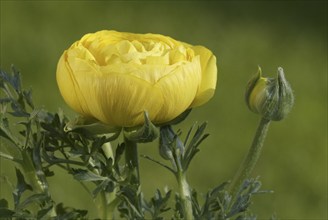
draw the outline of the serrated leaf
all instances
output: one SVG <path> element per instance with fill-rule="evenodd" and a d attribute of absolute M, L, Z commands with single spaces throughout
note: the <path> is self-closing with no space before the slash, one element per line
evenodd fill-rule
<path fill-rule="evenodd" d="M 16 187 L 13 193 L 15 206 L 19 205 L 21 194 L 27 190 L 33 190 L 32 186 L 26 183 L 23 175 L 19 169 L 15 168 L 16 170 L 16 174 L 17 182 Z"/>
<path fill-rule="evenodd" d="M 113 182 L 111 180 L 107 179 L 108 180 L 105 180 L 99 184 L 97 186 L 92 192 L 93 197 L 95 198 L 98 194 L 99 192 L 104 191 L 109 193 L 114 191 L 115 186 Z"/>
<path fill-rule="evenodd" d="M 153 207 L 153 216 L 151 216 L 155 219 L 161 219 L 161 217 L 159 217 L 159 215 L 171 209 L 169 208 L 171 207 L 167 207 L 167 204 L 169 199 L 171 195 L 171 191 L 166 192 L 166 193 L 163 198 L 160 191 L 158 190 L 156 190 L 155 195 L 151 200 Z"/>
<path fill-rule="evenodd" d="M 53 207 L 51 204 L 51 206 L 44 208 L 38 211 L 37 215 L 37 219 L 39 220 L 43 220 L 43 219 L 45 220 L 50 218 L 49 214 L 52 212 Z"/>
<path fill-rule="evenodd" d="M 19 71 L 13 66 L 12 65 L 12 70 L 13 76 L 12 74 L 11 81 L 12 85 L 16 91 L 21 91 L 21 75 Z"/>
<path fill-rule="evenodd" d="M 187 146 L 186 149 L 182 162 L 182 164 L 183 170 L 187 170 L 191 161 L 194 157 L 199 151 L 198 147 L 202 142 L 203 141 L 207 138 L 209 134 L 203 134 L 205 130 L 207 123 L 205 122 L 199 126 L 195 132 L 193 137 Z M 191 129 L 189 131 L 186 138 L 185 142 L 186 144 L 188 139 L 189 139 L 192 129 L 193 131 L 194 124 Z"/>
<path fill-rule="evenodd" d="M 88 212 L 87 210 L 81 210 L 68 207 L 64 207 L 63 204 L 64 203 L 60 203 L 56 206 L 56 210 L 57 216 L 53 219 L 58 220 L 63 220 L 80 219 L 84 219 Z"/>
<path fill-rule="evenodd" d="M 25 99 L 28 105 L 33 109 L 34 109 L 34 106 L 32 98 L 32 91 L 31 89 L 27 91 L 23 91 L 23 96 Z"/>
<path fill-rule="evenodd" d="M 0 70 L 0 78 L 4 80 L 2 81 L 5 81 L 11 84 L 12 84 L 11 76 L 4 71 Z"/>
<path fill-rule="evenodd" d="M 14 110 L 16 111 L 12 112 L 7 112 L 13 116 L 18 117 L 30 117 L 30 114 L 21 110 L 21 109 L 15 108 Z M 14 106 L 13 104 L 12 106 Z"/>
<path fill-rule="evenodd" d="M 99 181 L 108 180 L 108 178 L 106 177 L 101 176 L 86 170 L 79 169 L 75 169 L 73 174 L 75 179 L 81 181 Z"/>
<path fill-rule="evenodd" d="M 40 193 L 38 194 L 34 194 L 25 199 L 24 201 L 18 204 L 17 209 L 23 209 L 28 205 L 32 203 L 36 203 L 41 204 L 46 201 L 50 199 L 49 196 L 44 193 Z"/>

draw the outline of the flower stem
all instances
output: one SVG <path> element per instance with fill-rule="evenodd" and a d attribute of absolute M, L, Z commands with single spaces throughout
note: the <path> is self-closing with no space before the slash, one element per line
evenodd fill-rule
<path fill-rule="evenodd" d="M 106 192 L 104 191 L 103 190 L 100 194 L 100 202 L 98 204 L 98 210 L 101 212 L 99 212 L 101 219 L 107 219 L 112 218 L 112 214 L 114 213 L 110 213 L 108 209 L 107 208 L 108 206 L 106 196 Z"/>
<path fill-rule="evenodd" d="M 136 196 L 135 204 L 134 204 L 139 212 L 140 213 L 142 213 L 142 199 L 140 195 L 140 182 L 139 163 L 137 143 L 138 142 L 128 140 L 127 138 L 124 138 L 125 148 L 125 157 L 126 163 L 128 167 L 130 176 L 130 184 L 136 188 Z"/>
<path fill-rule="evenodd" d="M 184 219 L 186 219 L 190 220 L 194 219 L 193 214 L 191 197 L 190 188 L 188 182 L 187 182 L 185 173 L 181 171 L 178 171 L 177 174 L 177 178 L 180 196 L 183 205 L 184 213 Z"/>
<path fill-rule="evenodd" d="M 255 135 L 251 146 L 246 157 L 242 163 L 231 184 L 230 190 L 232 197 L 232 202 L 234 202 L 236 198 L 238 192 L 241 186 L 246 179 L 248 179 L 252 172 L 260 156 L 264 141 L 270 124 L 270 120 L 263 118 L 262 118 L 259 124 Z"/>
<path fill-rule="evenodd" d="M 131 177 L 132 177 L 132 181 L 131 183 L 138 185 L 140 185 L 140 181 L 139 166 L 138 154 L 137 143 L 133 141 L 131 141 L 126 138 L 124 139 L 125 145 L 125 156 L 126 162 L 130 171 Z"/>

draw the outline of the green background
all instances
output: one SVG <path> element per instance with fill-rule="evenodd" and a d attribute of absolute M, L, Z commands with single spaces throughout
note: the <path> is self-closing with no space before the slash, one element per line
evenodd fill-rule
<path fill-rule="evenodd" d="M 257 70 L 259 64 L 262 68 L 264 75 L 274 77 L 278 66 L 282 66 L 294 90 L 296 99 L 294 108 L 288 118 L 283 121 L 272 123 L 265 145 L 263 153 L 254 172 L 254 176 L 260 176 L 264 189 L 273 189 L 275 194 L 255 196 L 252 208 L 260 219 L 265 219 L 275 212 L 280 219 L 327 219 L 327 40 L 327 1 L 159 1 L 155 2 L 141 1 L 1 1 L 1 68 L 9 71 L 12 63 L 22 71 L 24 87 L 33 87 L 35 104 L 51 111 L 61 108 L 71 117 L 75 115 L 66 105 L 60 95 L 55 80 L 56 65 L 61 53 L 73 43 L 87 33 L 105 29 L 141 33 L 159 33 L 196 45 L 204 45 L 213 51 L 218 60 L 218 84 L 215 97 L 207 104 L 194 110 L 188 119 L 177 127 L 186 132 L 194 121 L 209 121 L 208 132 L 212 135 L 204 142 L 200 153 L 192 163 L 188 177 L 192 187 L 204 192 L 218 184 L 231 178 L 238 167 L 250 144 L 260 117 L 248 111 L 244 101 L 244 92 L 247 81 Z M 49 178 L 54 199 L 67 205 L 90 210 L 90 217 L 96 216 L 96 210 L 89 197 L 83 190 L 70 176 L 58 171 L 55 177 Z M 175 178 L 162 168 L 141 158 L 141 175 L 142 187 L 147 197 L 151 196 L 157 187 L 176 187 Z M 140 153 L 159 158 L 156 144 L 140 145 Z M 13 165 L 1 160 L 1 175 L 9 175 L 15 183 Z M 11 192 L 5 183 L 1 182 L 1 197 L 11 197 Z"/>

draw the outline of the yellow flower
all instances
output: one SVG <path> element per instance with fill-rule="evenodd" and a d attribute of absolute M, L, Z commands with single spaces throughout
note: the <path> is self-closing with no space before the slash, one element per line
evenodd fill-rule
<path fill-rule="evenodd" d="M 147 111 L 152 122 L 156 124 L 167 122 L 175 118 L 188 109 L 204 104 L 213 96 L 216 86 L 217 74 L 216 59 L 210 50 L 201 46 L 194 46 L 157 34 L 136 34 L 105 30 L 85 35 L 62 54 L 58 64 L 56 77 L 61 94 L 68 105 L 83 116 L 95 118 L 102 122 L 113 126 L 130 127 L 143 124 L 144 120 L 143 112 Z"/>

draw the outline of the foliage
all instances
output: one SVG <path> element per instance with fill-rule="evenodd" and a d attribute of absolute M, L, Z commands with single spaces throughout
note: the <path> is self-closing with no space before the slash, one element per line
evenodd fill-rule
<path fill-rule="evenodd" d="M 185 218 L 184 214 L 183 196 L 179 193 L 173 194 L 172 190 L 166 189 L 162 192 L 158 189 L 152 199 L 145 198 L 138 183 L 123 159 L 127 147 L 125 142 L 118 144 L 113 155 L 109 156 L 104 148 L 105 144 L 112 140 L 108 135 L 92 135 L 82 130 L 64 131 L 69 121 L 62 111 L 52 113 L 34 106 L 31 90 L 22 89 L 19 72 L 13 67 L 11 75 L 1 70 L 0 75 L 0 85 L 2 92 L 0 99 L 1 108 L 0 123 L 0 130 L 1 142 L 0 157 L 10 160 L 17 165 L 16 172 L 17 182 L 13 190 L 14 203 L 12 209 L 5 198 L 0 199 L 0 216 L 4 218 L 29 219 L 27 218 L 46 219 L 50 218 L 59 219 L 88 219 L 88 211 L 64 206 L 61 201 L 54 201 L 49 191 L 48 178 L 54 175 L 53 166 L 57 166 L 65 170 L 89 191 L 92 199 L 100 204 L 100 208 L 106 214 L 101 214 L 100 218 L 113 218 L 119 216 L 126 219 L 163 219 L 168 216 L 175 220 Z M 265 192 L 260 190 L 261 183 L 256 179 L 245 180 L 234 201 L 228 189 L 229 181 L 221 184 L 203 195 L 193 189 L 191 195 L 192 211 L 195 219 L 256 219 L 249 209 L 253 195 Z M 165 164 L 165 162 L 157 161 L 148 156 L 144 157 L 164 167 L 173 173 L 178 179 L 186 174 L 190 163 L 199 150 L 200 145 L 209 134 L 205 134 L 206 122 L 195 129 L 195 125 L 190 129 L 184 142 L 180 140 L 181 131 L 176 133 L 170 125 L 161 126 L 160 139 L 160 151 L 163 159 L 168 159 L 172 166 Z M 85 183 L 90 181 L 93 185 L 91 191 Z"/>

